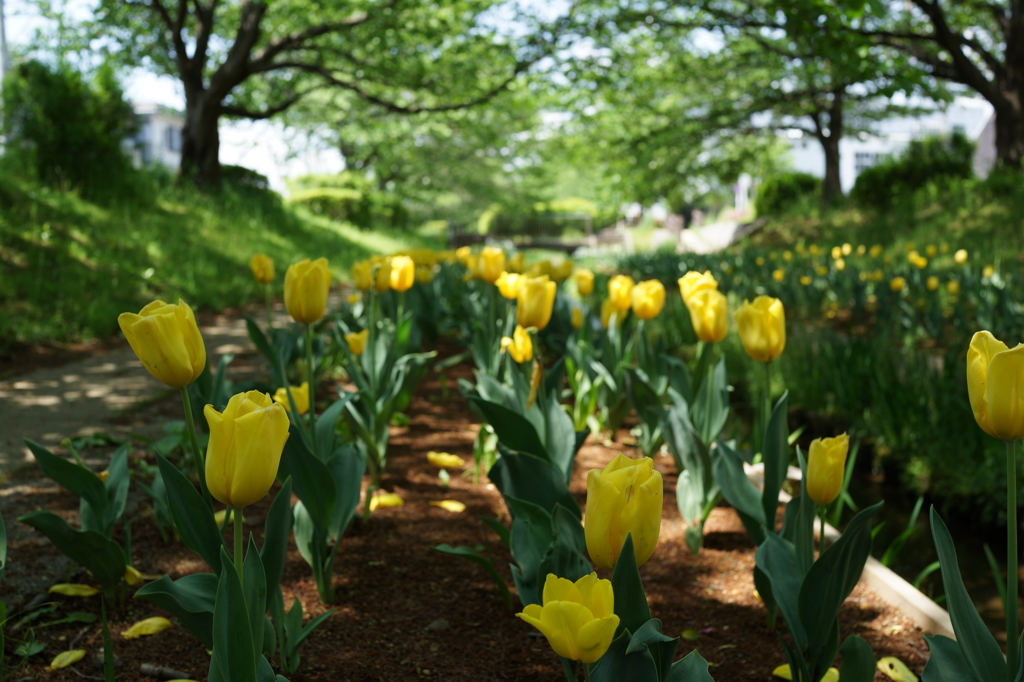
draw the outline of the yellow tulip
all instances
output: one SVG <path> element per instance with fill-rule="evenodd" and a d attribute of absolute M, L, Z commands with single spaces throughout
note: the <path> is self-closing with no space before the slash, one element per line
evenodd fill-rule
<path fill-rule="evenodd" d="M 602 470 L 590 470 L 587 479 L 587 499 L 585 523 L 585 537 L 589 555 L 596 566 L 610 570 L 614 568 L 628 533 L 632 534 L 635 556 L 638 567 L 646 562 L 654 552 L 660 532 L 662 514 L 663 484 L 662 476 L 653 466 L 653 460 L 647 457 L 635 460 L 619 454 Z"/>
<path fill-rule="evenodd" d="M 765 262 L 764 258 L 760 256 L 759 256 L 755 258 L 755 264 L 758 266 L 763 266 Z"/>
<path fill-rule="evenodd" d="M 431 283 L 434 275 L 433 266 L 423 265 L 417 265 L 415 269 L 415 277 L 417 282 L 422 285 L 427 285 Z"/>
<path fill-rule="evenodd" d="M 849 437 L 845 433 L 837 437 L 813 440 L 810 445 L 807 462 L 807 493 L 816 504 L 826 506 L 837 498 L 842 488 L 849 445 Z"/>
<path fill-rule="evenodd" d="M 274 265 L 274 261 L 263 253 L 256 253 L 251 259 L 249 265 L 255 279 L 258 283 L 265 284 L 271 283 L 275 279 Z"/>
<path fill-rule="evenodd" d="M 139 314 L 123 313 L 118 317 L 118 323 L 129 344 L 143 365 L 153 377 L 171 387 L 180 388 L 186 386 L 199 377 L 205 367 L 207 361 L 205 346 L 193 312 L 185 302 L 179 299 L 178 304 L 168 304 L 160 300 L 154 301 L 144 307 Z"/>
<path fill-rule="evenodd" d="M 353 264 L 350 271 L 354 284 L 359 291 L 369 291 L 373 286 L 374 282 L 372 272 L 372 264 L 367 260 L 362 260 Z"/>
<path fill-rule="evenodd" d="M 518 288 L 517 297 L 517 323 L 524 328 L 533 327 L 539 330 L 545 328 L 549 322 L 551 317 L 556 293 L 556 284 L 546 276 L 539 277 L 527 277 L 521 278 Z"/>
<path fill-rule="evenodd" d="M 1024 345 L 1018 344 L 1013 350 L 986 330 L 973 335 L 967 355 L 967 379 L 970 404 L 978 425 L 988 434 L 1001 440 L 1012 441 L 1024 438 Z"/>
<path fill-rule="evenodd" d="M 632 288 L 631 294 L 632 310 L 637 317 L 643 320 L 650 320 L 657 316 L 663 308 L 665 300 L 665 288 L 659 280 L 648 280 L 639 283 Z"/>
<path fill-rule="evenodd" d="M 882 246 L 876 244 L 871 247 L 869 251 L 869 255 L 874 258 L 878 257 L 882 254 L 883 250 Z"/>
<path fill-rule="evenodd" d="M 517 325 L 513 333 L 513 337 L 503 337 L 501 340 L 501 352 L 508 352 L 512 359 L 518 363 L 529 362 L 533 357 L 533 346 L 532 341 L 529 335 L 521 325 Z"/>
<path fill-rule="evenodd" d="M 583 311 L 579 308 L 573 307 L 570 314 L 570 323 L 574 329 L 581 329 L 583 322 Z"/>
<path fill-rule="evenodd" d="M 724 339 L 728 330 L 728 306 L 727 297 L 715 289 L 705 289 L 692 294 L 687 307 L 689 311 L 693 328 L 698 338 L 706 343 L 717 343 Z"/>
<path fill-rule="evenodd" d="M 560 283 L 568 279 L 573 274 L 574 266 L 571 260 L 565 259 L 558 264 L 551 267 L 550 277 L 555 281 Z"/>
<path fill-rule="evenodd" d="M 505 254 L 501 249 L 493 247 L 485 247 L 481 251 L 476 263 L 476 267 L 473 274 L 477 278 L 490 283 L 494 283 L 505 269 Z"/>
<path fill-rule="evenodd" d="M 122 636 L 126 639 L 134 639 L 143 636 L 152 635 L 172 627 L 171 621 L 163 617 L 151 617 L 135 623 L 126 630 L 122 632 Z"/>
<path fill-rule="evenodd" d="M 362 295 L 358 293 L 353 292 L 348 295 L 347 299 L 350 306 L 354 306 L 362 300 Z"/>
<path fill-rule="evenodd" d="M 461 261 L 464 265 L 468 263 L 469 259 L 472 254 L 471 248 L 468 246 L 464 246 L 459 248 L 455 252 L 455 256 L 460 263 Z"/>
<path fill-rule="evenodd" d="M 443 452 L 429 451 L 427 454 L 427 459 L 431 465 L 441 469 L 461 469 L 465 464 L 465 459 L 452 454 Z"/>
<path fill-rule="evenodd" d="M 614 595 L 611 581 L 597 578 L 597 573 L 592 573 L 574 582 L 548 573 L 542 595 L 542 605 L 534 604 L 527 605 L 517 616 L 544 634 L 555 653 L 564 658 L 589 664 L 597 662 L 609 648 L 620 620 L 614 613 Z"/>
<path fill-rule="evenodd" d="M 286 310 L 295 321 L 306 324 L 312 324 L 323 317 L 326 307 L 331 278 L 327 258 L 320 258 L 315 261 L 304 259 L 290 266 L 286 272 L 284 288 L 284 299 Z"/>
<path fill-rule="evenodd" d="M 969 253 L 964 249 L 960 249 L 955 252 L 954 257 L 954 262 L 957 264 L 963 264 L 967 262 Z"/>
<path fill-rule="evenodd" d="M 821 250 L 819 246 L 815 244 L 813 244 L 808 247 L 809 254 L 816 256 L 821 254 Z"/>
<path fill-rule="evenodd" d="M 502 272 L 495 282 L 495 283 L 502 297 L 510 300 L 517 299 L 519 282 L 524 278 L 519 274 L 508 272 Z"/>
<path fill-rule="evenodd" d="M 843 256 L 848 256 L 852 254 L 853 248 L 850 243 L 844 243 L 841 248 L 841 252 Z"/>
<path fill-rule="evenodd" d="M 834 265 L 837 271 L 843 271 L 845 268 L 845 261 L 842 257 L 834 261 Z"/>
<path fill-rule="evenodd" d="M 580 296 L 588 296 L 593 292 L 594 278 L 594 274 L 591 270 L 582 268 L 575 271 L 575 281 L 578 292 Z"/>
<path fill-rule="evenodd" d="M 906 286 L 906 279 L 901 276 L 897 276 L 890 281 L 890 287 L 893 292 L 901 292 Z"/>
<path fill-rule="evenodd" d="M 368 337 L 368 329 L 361 330 L 363 331 L 352 333 L 346 333 L 344 336 L 350 351 L 354 355 L 361 356 L 365 349 Z"/>
<path fill-rule="evenodd" d="M 310 404 L 310 395 L 308 382 L 304 382 L 298 387 L 292 387 L 291 393 L 297 409 L 300 415 L 304 415 L 308 412 Z M 274 402 L 283 406 L 286 411 L 290 411 L 290 404 L 288 396 L 288 390 L 284 387 L 280 387 L 275 393 L 273 397 Z"/>
<path fill-rule="evenodd" d="M 218 528 L 225 527 L 225 522 L 230 523 L 234 520 L 233 511 L 229 507 L 215 512 L 214 517 L 215 522 Z M 244 514 L 242 517 L 243 524 L 245 520 Z"/>
<path fill-rule="evenodd" d="M 525 268 L 525 255 L 522 251 L 517 252 L 507 259 L 506 264 L 506 270 L 511 273 L 521 274 Z"/>
<path fill-rule="evenodd" d="M 784 261 L 789 262 L 792 260 L 793 256 L 792 252 L 788 250 L 785 250 L 782 255 Z"/>
<path fill-rule="evenodd" d="M 612 301 L 613 305 L 621 311 L 625 311 L 630 309 L 632 305 L 632 290 L 634 286 L 634 280 L 629 275 L 617 275 L 609 280 L 608 285 L 608 298 Z"/>
<path fill-rule="evenodd" d="M 926 246 L 925 251 L 926 255 L 930 258 L 934 258 L 937 255 L 938 251 L 936 246 L 931 244 Z"/>
<path fill-rule="evenodd" d="M 614 323 L 616 328 L 620 327 L 628 314 L 628 310 L 620 310 L 614 303 L 611 298 L 607 298 L 602 302 L 601 311 L 601 319 L 603 328 L 608 330 L 614 315 Z"/>
<path fill-rule="evenodd" d="M 390 280 L 390 288 L 399 292 L 404 292 L 410 289 L 415 281 L 415 271 L 416 267 L 414 261 L 407 256 L 398 256 L 391 259 Z"/>
<path fill-rule="evenodd" d="M 813 281 L 811 277 L 805 275 L 800 277 L 799 281 L 800 281 L 801 285 L 805 286 L 809 286 L 812 282 Z"/>
<path fill-rule="evenodd" d="M 983 269 L 983 278 L 990 278 L 995 274 L 995 269 L 993 265 L 986 265 Z"/>
<path fill-rule="evenodd" d="M 954 296 L 958 294 L 960 290 L 960 282 L 956 280 L 951 280 L 947 282 L 946 287 L 949 294 Z"/>
<path fill-rule="evenodd" d="M 762 362 L 770 362 L 781 355 L 785 347 L 786 338 L 784 306 L 779 299 L 761 295 L 755 298 L 753 302 L 745 301 L 737 311 L 735 316 L 741 341 L 747 354 L 753 359 Z"/>
<path fill-rule="evenodd" d="M 823 277 L 827 275 L 829 271 L 828 267 L 823 265 L 818 265 L 817 270 L 818 275 Z"/>
<path fill-rule="evenodd" d="M 87 652 L 81 649 L 64 651 L 53 658 L 49 666 L 48 670 L 56 670 L 66 668 L 70 666 L 84 658 Z"/>
<path fill-rule="evenodd" d="M 856 252 L 858 256 L 864 256 L 867 251 L 867 247 L 862 244 L 857 246 Z"/>
<path fill-rule="evenodd" d="M 781 268 L 772 271 L 772 276 L 775 281 L 780 283 L 784 280 L 785 276 L 785 270 Z"/>
<path fill-rule="evenodd" d="M 273 401 L 269 395 L 256 391 L 232 395 L 223 413 L 219 413 L 209 404 L 204 409 L 210 432 L 206 463 L 206 478 L 211 496 L 226 505 L 241 508 L 260 500 L 266 495 L 276 477 L 282 452 L 289 433 L 289 419 L 284 409 Z"/>
<path fill-rule="evenodd" d="M 375 288 L 378 293 L 383 293 L 389 290 L 391 283 L 391 264 L 389 260 L 386 260 L 379 263 L 375 280 Z"/>
<path fill-rule="evenodd" d="M 841 258 L 843 254 L 841 246 L 836 246 L 831 249 L 831 257 L 835 260 Z"/>
<path fill-rule="evenodd" d="M 929 276 L 926 281 L 926 287 L 928 290 L 933 292 L 938 290 L 939 286 L 939 278 L 936 276 Z"/>
<path fill-rule="evenodd" d="M 718 282 L 710 272 L 700 273 L 701 272 L 691 270 L 684 274 L 684 276 L 678 279 L 678 284 L 683 302 L 688 305 L 689 298 L 697 292 L 706 289 L 718 290 Z"/>
<path fill-rule="evenodd" d="M 551 261 L 547 260 L 534 263 L 529 269 L 528 274 L 534 277 L 547 276 L 551 279 L 553 267 Z"/>

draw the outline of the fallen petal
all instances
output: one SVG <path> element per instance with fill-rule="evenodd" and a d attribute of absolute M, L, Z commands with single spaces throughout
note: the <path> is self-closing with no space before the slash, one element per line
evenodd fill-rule
<path fill-rule="evenodd" d="M 465 460 L 458 456 L 449 453 L 433 451 L 427 452 L 427 457 L 430 464 L 438 468 L 445 469 L 461 469 L 465 464 Z"/>
<path fill-rule="evenodd" d="M 906 665 L 899 659 L 895 657 L 884 657 L 877 662 L 877 669 L 895 682 L 918 682 L 918 677 L 912 673 Z"/>
<path fill-rule="evenodd" d="M 63 584 L 57 584 L 52 586 L 48 589 L 48 593 L 55 594 L 59 594 L 72 597 L 89 597 L 98 594 L 99 590 L 91 586 L 82 584 L 74 584 L 67 583 Z"/>
<path fill-rule="evenodd" d="M 439 501 L 430 501 L 429 505 L 441 508 L 453 513 L 460 513 L 466 510 L 466 506 L 464 503 L 454 500 L 443 500 Z"/>
<path fill-rule="evenodd" d="M 85 657 L 87 650 L 77 649 L 63 652 L 57 655 L 52 661 L 49 667 L 50 670 L 56 670 L 68 667 Z"/>
<path fill-rule="evenodd" d="M 404 500 L 396 494 L 392 493 L 383 493 L 372 498 L 370 504 L 370 510 L 373 511 L 380 507 L 395 507 L 404 505 Z"/>
<path fill-rule="evenodd" d="M 122 636 L 126 639 L 132 639 L 148 635 L 152 635 L 172 627 L 171 621 L 163 617 L 152 617 L 135 623 L 127 630 L 122 632 Z"/>

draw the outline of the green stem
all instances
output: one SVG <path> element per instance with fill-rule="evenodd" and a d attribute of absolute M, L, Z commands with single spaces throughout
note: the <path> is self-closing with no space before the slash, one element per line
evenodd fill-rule
<path fill-rule="evenodd" d="M 560 661 L 562 665 L 564 675 L 567 682 L 577 682 L 577 676 L 572 663 L 570 660 L 560 657 Z"/>
<path fill-rule="evenodd" d="M 819 558 L 823 554 L 825 547 L 825 537 L 826 515 L 826 508 L 822 506 L 820 509 L 820 519 L 819 542 Z"/>
<path fill-rule="evenodd" d="M 265 295 L 265 310 L 267 330 L 269 332 L 272 328 L 272 319 L 271 296 L 271 291 L 270 284 L 266 284 L 264 287 Z"/>
<path fill-rule="evenodd" d="M 1017 486 L 1015 441 L 1006 441 L 1007 506 L 1007 574 L 1005 614 L 1006 618 L 1007 646 L 1007 682 L 1015 682 L 1018 669 L 1018 598 L 1019 590 L 1017 538 Z"/>
<path fill-rule="evenodd" d="M 228 512 L 232 515 L 234 522 L 234 560 L 235 568 L 241 584 L 243 581 L 243 521 L 242 509 L 230 507 L 228 507 Z"/>
<path fill-rule="evenodd" d="M 713 357 L 710 358 L 707 369 L 706 382 L 707 380 L 707 388 L 705 404 L 705 416 L 704 423 L 706 431 L 702 435 L 706 446 L 710 447 L 711 443 L 706 442 L 712 438 L 714 434 L 711 433 L 711 412 L 712 406 L 714 385 L 713 380 L 714 366 Z M 709 357 L 713 352 L 713 343 L 708 351 Z"/>
<path fill-rule="evenodd" d="M 194 422 L 192 408 L 187 386 L 180 388 L 186 418 L 187 428 L 189 435 L 191 444 L 193 460 L 193 464 L 196 469 L 202 494 L 204 499 L 211 510 L 213 509 L 212 500 L 206 482 L 204 458 L 199 445 L 197 434 Z"/>
<path fill-rule="evenodd" d="M 590 666 L 585 663 L 583 665 L 584 674 L 584 678 L 585 682 L 591 682 L 591 677 Z"/>
<path fill-rule="evenodd" d="M 308 409 L 309 427 L 310 436 L 314 436 L 315 422 L 315 367 L 313 363 L 313 352 L 312 348 L 314 335 L 312 325 L 307 323 L 306 328 L 306 357 L 308 376 L 308 395 L 307 397 L 309 405 Z M 315 437 L 312 437 L 311 443 L 315 455 L 316 453 L 315 447 Z"/>

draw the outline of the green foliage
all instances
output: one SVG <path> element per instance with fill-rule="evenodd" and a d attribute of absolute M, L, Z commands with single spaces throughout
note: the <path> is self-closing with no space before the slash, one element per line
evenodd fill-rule
<path fill-rule="evenodd" d="M 973 160 L 974 146 L 961 131 L 948 136 L 934 136 L 912 141 L 900 156 L 864 170 L 858 176 L 850 195 L 859 205 L 879 209 L 890 208 L 908 194 L 933 182 L 940 182 L 954 178 L 970 178 L 973 174 Z"/>
<path fill-rule="evenodd" d="M 773 215 L 790 211 L 797 207 L 805 207 L 808 199 L 815 198 L 820 195 L 822 183 L 821 179 L 806 173 L 794 172 L 781 172 L 768 176 L 759 187 L 755 204 L 758 216 Z"/>
<path fill-rule="evenodd" d="M 137 120 L 130 104 L 125 98 L 111 66 L 105 65 L 99 68 L 91 80 L 65 63 L 53 67 L 32 59 L 17 65 L 6 77 L 3 86 L 4 132 L 7 138 L 6 159 L 51 186 L 79 190 L 85 197 L 110 201 L 116 196 L 132 191 L 134 172 L 122 146 L 137 129 Z"/>
<path fill-rule="evenodd" d="M 289 204 L 305 207 L 316 215 L 339 221 L 348 221 L 365 230 L 380 225 L 396 228 L 408 228 L 412 217 L 401 199 L 396 193 L 376 190 L 364 175 L 347 171 L 335 175 L 309 175 L 300 177 L 289 183 L 292 193 L 289 198 Z"/>

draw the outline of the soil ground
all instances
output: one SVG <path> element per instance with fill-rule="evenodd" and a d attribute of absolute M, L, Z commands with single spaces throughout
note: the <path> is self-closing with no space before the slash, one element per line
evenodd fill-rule
<path fill-rule="evenodd" d="M 405 506 L 376 510 L 367 524 L 357 519 L 344 537 L 335 567 L 336 611 L 304 644 L 301 669 L 287 677 L 294 682 L 447 680 L 454 682 L 486 680 L 562 681 L 565 676 L 546 641 L 505 607 L 486 573 L 473 563 L 431 550 L 437 544 L 486 546 L 508 585 L 510 555 L 478 518 L 481 514 L 509 523 L 501 496 L 484 478 L 474 484 L 471 476 L 453 474 L 446 490 L 425 458 L 429 450 L 449 451 L 470 461 L 477 426 L 453 379 L 472 375 L 468 365 L 447 370 L 447 382 L 431 371 L 408 408 L 409 425 L 393 428 L 384 488 L 405 498 Z M 671 458 L 663 455 L 655 460 L 665 479 L 665 514 L 658 549 L 641 569 L 652 611 L 672 637 L 690 629 L 699 632 L 697 640 L 681 642 L 678 657 L 696 648 L 710 663 L 715 680 L 767 682 L 784 657 L 776 633 L 766 629 L 766 610 L 752 593 L 753 546 L 734 512 L 725 506 L 714 510 L 707 525 L 704 551 L 695 558 L 686 548 L 674 497 L 676 474 Z M 49 508 L 76 523 L 78 502 L 74 496 L 27 470 L 0 491 L 0 504 L 10 535 L 9 561 L 0 592 L 11 613 L 57 581 L 90 582 L 88 576 L 70 565 L 48 541 L 14 519 L 32 509 Z M 102 678 L 102 670 L 89 662 L 103 644 L 99 623 L 44 626 L 71 611 L 99 612 L 99 600 L 57 597 L 55 612 L 32 623 L 35 638 L 46 647 L 12 678 L 65 681 Z M 137 620 L 165 613 L 149 603 L 129 598 L 110 612 L 115 651 L 120 660 L 118 681 L 154 680 L 138 673 L 143 663 L 174 668 L 197 680 L 206 679 L 208 652 L 179 624 L 153 636 L 128 641 L 119 634 Z M 877 656 L 897 656 L 919 675 L 928 654 L 918 628 L 863 587 L 858 587 L 841 611 L 842 634 L 857 633 L 868 641 Z M 149 513 L 149 501 L 137 488 L 130 499 L 135 566 L 146 573 L 180 575 L 207 570 L 201 559 L 180 543 L 164 544 Z M 621 430 L 613 443 L 592 435 L 580 452 L 571 488 L 581 505 L 586 501 L 585 471 L 601 467 L 619 452 L 633 452 L 629 433 Z M 285 600 L 300 599 L 307 619 L 323 612 L 309 568 L 292 548 L 284 577 Z M 158 424 L 182 418 L 176 395 L 149 403 L 131 414 L 131 422 Z M 85 647 L 90 655 L 71 669 L 49 672 L 48 663 L 60 650 Z M 246 509 L 247 527 L 261 541 L 263 516 L 272 498 Z M 466 512 L 455 514 L 428 503 L 450 498 L 466 503 Z M 15 641 L 29 636 L 26 627 L 8 634 L 8 665 L 19 659 L 11 654 Z M 96 448 L 89 459 L 103 459 L 110 451 Z M 133 469 L 147 456 L 140 450 L 133 454 Z"/>

